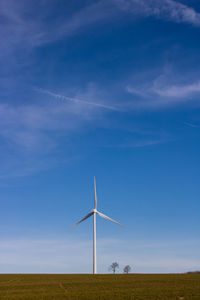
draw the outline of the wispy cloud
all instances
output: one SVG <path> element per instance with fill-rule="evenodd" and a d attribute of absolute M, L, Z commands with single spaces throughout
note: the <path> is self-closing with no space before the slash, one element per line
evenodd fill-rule
<path fill-rule="evenodd" d="M 199 101 L 200 87 L 200 80 L 197 74 L 193 78 L 191 73 L 189 78 L 186 74 L 181 74 L 171 68 L 165 67 L 163 71 L 161 71 L 159 75 L 148 73 L 143 76 L 140 76 L 140 83 L 128 84 L 125 89 L 130 94 L 136 97 L 132 102 L 132 109 L 139 109 L 141 108 L 146 109 L 150 108 L 153 109 L 163 108 L 178 105 L 189 102 Z"/>
<path fill-rule="evenodd" d="M 199 94 L 200 92 L 200 81 L 198 81 L 193 83 L 180 85 L 163 86 L 156 86 L 156 83 L 152 88 L 152 92 L 162 97 L 166 97 L 181 98 L 186 98 L 196 94 Z"/>
<path fill-rule="evenodd" d="M 13 0 L 6 1 L 4 0 L 0 2 L 0 13 L 3 21 L 0 25 L 1 41 L 2 46 L 1 51 L 1 57 L 22 48 L 28 50 L 64 38 L 70 37 L 82 31 L 86 28 L 96 23 L 99 23 L 103 20 L 109 20 L 116 12 L 111 1 L 100 1 L 80 7 L 77 11 L 72 11 L 70 15 L 67 11 L 63 14 L 62 8 L 59 14 L 52 14 L 54 9 L 58 9 L 56 1 L 52 1 L 50 6 L 48 1 L 44 1 L 40 3 L 32 1 L 23 1 L 17 2 Z"/>
<path fill-rule="evenodd" d="M 33 239 L 29 238 L 17 239 L 0 239 L 0 264 L 2 273 L 16 273 L 20 272 L 45 273 L 84 273 L 91 272 L 92 268 L 92 244 L 91 240 L 85 239 L 72 239 L 70 236 L 58 239 Z M 199 244 L 199 240 L 180 240 L 175 242 L 171 241 L 162 241 L 134 240 L 134 242 L 124 240 L 104 238 L 98 240 L 98 273 L 108 273 L 108 267 L 115 256 L 122 270 L 124 265 L 128 263 L 134 268 L 134 272 L 185 272 L 189 270 L 197 270 L 200 266 L 200 262 L 198 254 Z"/>
<path fill-rule="evenodd" d="M 196 128 L 200 128 L 200 125 L 195 124 L 190 122 L 184 122 L 185 125 L 189 127 Z"/>
<path fill-rule="evenodd" d="M 188 101 L 189 97 L 198 94 L 200 90 L 200 81 L 185 83 L 172 83 L 161 81 L 159 76 L 149 84 L 134 85 L 131 81 L 126 87 L 130 101 L 121 100 L 116 96 L 107 97 L 99 97 L 91 92 L 82 92 L 80 87 L 74 87 L 79 92 L 70 93 L 66 90 L 58 93 L 50 92 L 48 85 L 46 90 L 38 89 L 39 95 L 36 102 L 30 91 L 24 97 L 24 104 L 17 84 L 18 76 L 22 79 L 22 90 L 25 85 L 25 74 L 20 65 L 25 63 L 27 54 L 30 65 L 33 58 L 28 57 L 32 50 L 42 45 L 73 36 L 97 23 L 101 26 L 105 22 L 112 22 L 125 11 L 125 14 L 132 12 L 133 16 L 153 16 L 170 20 L 176 22 L 184 22 L 199 26 L 199 14 L 193 9 L 176 1 L 168 0 L 158 1 L 116 0 L 88 1 L 86 5 L 81 5 L 76 9 L 69 12 L 61 12 L 57 6 L 57 2 L 53 0 L 50 6 L 47 0 L 41 2 L 27 1 L 1 0 L 0 5 L 0 12 L 2 19 L 0 26 L 1 46 L 0 58 L 2 62 L 0 84 L 9 94 L 9 102 L 0 104 L 0 135 L 3 149 L 2 154 L 14 151 L 18 154 L 17 159 L 6 159 L 8 165 L 4 167 L 3 176 L 8 174 L 8 170 L 12 170 L 12 174 L 22 174 L 35 172 L 36 168 L 46 168 L 48 163 L 39 162 L 38 157 L 33 157 L 30 164 L 28 157 L 32 154 L 44 155 L 44 152 L 48 153 L 56 151 L 62 135 L 68 138 L 70 133 L 82 130 L 86 124 L 96 122 L 110 112 L 117 111 L 126 112 L 130 109 L 151 108 L 158 108 L 184 101 Z M 142 147 L 159 143 L 159 139 L 147 139 L 147 141 L 136 142 L 132 147 Z M 20 72 L 12 72 L 13 65 L 18 65 Z M 130 95 L 139 96 L 139 100 L 133 102 Z M 18 63 L 19 53 L 23 53 L 23 59 Z M 58 100 L 53 103 L 49 101 L 50 96 Z M 53 13 L 56 6 L 58 10 L 58 14 Z M 33 78 L 35 70 L 35 65 L 33 69 Z M 64 96 L 73 94 L 73 97 Z M 18 89 L 16 95 L 14 89 Z M 14 160 L 18 160 L 17 165 Z"/>
<path fill-rule="evenodd" d="M 95 24 L 101 24 L 105 22 L 110 22 L 115 21 L 118 16 L 123 12 L 130 13 L 135 17 L 144 17 L 153 16 L 157 18 L 164 19 L 179 23 L 187 23 L 196 26 L 200 26 L 200 14 L 193 8 L 174 0 L 101 0 L 94 3 L 79 7 L 79 9 L 68 14 L 61 12 L 52 18 L 52 12 L 56 7 L 56 1 L 52 1 L 50 6 L 48 1 L 44 1 L 40 3 L 32 1 L 26 1 L 2 0 L 0 3 L 0 11 L 3 22 L 0 23 L 1 45 L 1 57 L 19 49 L 30 49 L 64 38 L 70 37 Z"/>
<path fill-rule="evenodd" d="M 118 111 L 117 107 L 108 104 L 101 103 L 98 99 L 98 88 L 90 85 L 83 90 L 79 89 L 77 94 L 87 98 L 89 100 L 81 100 L 83 97 L 69 97 L 43 89 L 35 89 L 39 92 L 39 96 L 31 92 L 27 97 L 31 97 L 30 103 L 22 104 L 4 103 L 0 104 L 0 136 L 4 138 L 28 151 L 34 151 L 43 148 L 44 143 L 48 149 L 55 146 L 56 133 L 64 131 L 65 133 L 69 132 L 73 132 L 83 127 L 85 123 L 96 121 L 103 114 L 104 116 L 105 109 L 108 113 L 111 111 Z M 51 101 L 51 97 L 52 97 L 60 101 Z M 54 140 L 49 133 L 53 132 L 54 134 Z"/>
<path fill-rule="evenodd" d="M 2 167 L 0 173 L 0 178 L 17 177 L 25 176 L 33 174 L 36 172 L 47 169 L 51 166 L 52 168 L 52 162 L 56 160 L 51 160 L 49 164 L 49 154 L 55 151 L 56 145 L 56 136 L 53 140 L 49 134 L 49 130 L 55 130 L 59 126 L 59 122 L 53 113 L 49 107 L 32 105 L 26 106 L 16 106 L 9 104 L 0 104 L 0 123 L 1 153 L 0 163 Z"/>
<path fill-rule="evenodd" d="M 60 147 L 64 147 L 66 156 L 67 147 L 72 136 L 78 136 L 80 132 L 84 132 L 84 128 L 89 126 L 95 123 L 95 126 L 101 126 L 108 113 L 118 111 L 117 107 L 112 105 L 101 103 L 101 92 L 94 84 L 90 84 L 83 89 L 77 89 L 76 93 L 77 97 L 68 97 L 48 90 L 38 89 L 35 91 L 31 89 L 27 95 L 29 102 L 24 104 L 6 103 L 0 104 L 0 122 L 1 154 L 0 162 L 2 167 L 0 173 L 1 178 L 25 176 L 51 167 L 55 167 L 55 164 L 59 165 L 60 160 L 67 162 L 69 160 L 63 158 Z M 81 100 L 86 98 L 88 101 Z M 51 158 L 53 154 L 54 159 Z M 47 163 L 51 161 L 54 163 Z"/>
<path fill-rule="evenodd" d="M 99 0 L 101 1 L 96 1 L 93 3 L 84 7 L 78 11 L 73 15 L 62 23 L 60 26 L 59 31 L 57 30 L 56 29 L 57 33 L 55 33 L 55 38 L 58 37 L 68 36 L 69 37 L 72 35 L 76 34 L 91 25 L 100 23 L 106 20 L 110 21 L 112 17 L 117 15 L 117 11 L 113 5 L 112 0 Z"/>
<path fill-rule="evenodd" d="M 145 139 L 140 137 L 141 138 L 137 138 L 133 136 L 134 137 L 129 137 L 129 140 L 125 139 L 125 141 L 120 143 L 119 142 L 110 144 L 105 146 L 105 147 L 112 148 L 138 148 L 149 147 L 161 144 L 163 144 L 174 141 L 174 139 L 168 137 L 168 138 L 161 137 L 156 139 L 154 138 L 149 138 L 147 135 Z M 158 133 L 157 135 L 159 135 Z"/>
<path fill-rule="evenodd" d="M 119 145 L 119 147 L 124 148 L 139 148 L 151 146 L 165 143 L 172 141 L 172 139 L 159 139 L 155 140 L 155 139 L 150 140 L 146 139 L 147 140 L 141 140 L 137 142 L 127 143 L 129 144 L 123 144 Z"/>
<path fill-rule="evenodd" d="M 136 86 L 127 86 L 126 90 L 131 94 L 136 95 L 142 98 L 145 98 L 154 97 L 154 101 L 150 101 L 146 104 L 151 106 L 160 104 L 160 106 L 164 105 L 177 104 L 177 102 L 183 102 L 191 100 L 192 96 L 194 100 L 195 95 L 198 95 L 200 92 L 200 81 L 195 82 L 193 83 L 177 85 L 171 84 L 171 85 L 167 83 L 160 85 L 156 84 L 157 80 L 156 78 L 152 83 L 152 85 L 151 86 L 143 85 L 135 87 Z M 155 100 L 155 97 L 157 97 L 157 100 Z"/>
<path fill-rule="evenodd" d="M 140 16 L 148 17 L 149 16 L 153 16 L 157 18 L 172 21 L 178 23 L 187 23 L 196 26 L 200 26 L 200 13 L 196 12 L 195 9 L 179 2 L 180 1 L 168 0 L 114 0 L 115 2 L 122 10 L 131 12 L 133 15 Z"/>

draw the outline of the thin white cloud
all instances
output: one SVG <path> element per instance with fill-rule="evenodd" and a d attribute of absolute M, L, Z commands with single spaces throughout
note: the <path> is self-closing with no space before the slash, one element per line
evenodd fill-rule
<path fill-rule="evenodd" d="M 84 238 L 75 239 L 65 235 L 65 238 L 55 239 L 35 239 L 27 238 L 19 239 L 13 238 L 0 240 L 0 261 L 1 273 L 16 273 L 20 272 L 33 273 L 91 273 L 92 267 L 92 241 Z M 129 241 L 118 239 L 98 238 L 98 273 L 108 273 L 108 267 L 114 258 L 119 262 L 121 272 L 123 267 L 127 263 L 133 267 L 134 272 L 185 272 L 191 270 L 196 270 L 200 268 L 199 247 L 200 245 L 199 240 L 159 241 L 137 240 Z"/>
<path fill-rule="evenodd" d="M 73 124 L 71 124 L 66 120 L 64 124 L 62 122 L 63 117 L 67 115 L 67 107 L 63 104 L 58 107 L 51 105 L 47 106 L 47 105 L 40 106 L 34 105 L 25 105 L 17 106 L 5 104 L 0 104 L 0 135 L 4 138 L 21 147 L 27 150 L 33 151 L 36 150 L 39 145 L 42 146 L 41 142 L 43 141 L 47 148 L 51 143 L 48 139 L 47 135 L 45 135 L 45 131 L 61 129 L 69 129 L 73 128 Z M 73 112 L 69 106 L 68 113 Z"/>
<path fill-rule="evenodd" d="M 200 81 L 198 81 L 193 83 L 181 85 L 174 85 L 161 87 L 157 86 L 158 87 L 154 86 L 152 89 L 152 93 L 153 92 L 161 97 L 182 98 L 187 98 L 193 95 L 198 94 L 200 93 Z"/>
<path fill-rule="evenodd" d="M 160 139 L 154 140 L 156 139 L 152 140 L 154 139 L 148 140 L 149 139 L 145 140 L 141 140 L 137 142 L 133 142 L 128 144 L 123 144 L 118 147 L 125 148 L 139 148 L 151 146 L 161 144 L 166 143 L 170 141 L 172 141 L 172 139 Z"/>
<path fill-rule="evenodd" d="M 131 12 L 133 15 L 144 16 L 144 17 L 153 16 L 157 18 L 163 19 L 171 21 L 178 23 L 187 23 L 196 26 L 200 26 L 200 13 L 196 12 L 194 8 L 188 6 L 178 1 L 170 0 L 113 0 L 122 10 Z"/>
<path fill-rule="evenodd" d="M 64 15 L 62 10 L 57 14 L 53 14 L 54 8 L 58 9 L 56 1 L 52 1 L 50 6 L 48 0 L 38 4 L 33 1 L 23 1 L 17 2 L 13 0 L 2 0 L 0 3 L 0 14 L 2 17 L 3 21 L 0 25 L 1 43 L 1 57 L 22 48 L 28 50 L 63 38 L 70 37 L 90 26 L 96 23 L 99 23 L 103 20 L 109 20 L 116 11 L 110 1 L 98 1 L 95 3 L 83 6 L 77 10 L 68 15 Z"/>
<path fill-rule="evenodd" d="M 16 61 L 10 54 L 23 48 L 28 51 L 23 51 L 23 64 L 26 59 L 26 54 L 31 50 L 48 42 L 53 42 L 64 37 L 69 37 L 78 33 L 95 24 L 101 24 L 104 20 L 108 21 L 113 21 L 113 17 L 119 15 L 124 9 L 126 13 L 135 9 L 135 15 L 142 15 L 143 7 L 145 15 L 164 16 L 164 11 L 167 11 L 168 19 L 178 22 L 186 22 L 194 25 L 198 25 L 199 14 L 192 9 L 178 2 L 172 1 L 120 1 L 109 0 L 107 1 L 97 1 L 87 6 L 82 6 L 78 11 L 74 11 L 67 16 L 60 14 L 58 18 L 51 12 L 57 1 L 51 1 L 52 7 L 47 0 L 40 2 L 28 1 L 1 0 L 0 3 L 0 13 L 3 20 L 0 25 L 1 45 L 1 51 L 0 56 L 6 56 L 8 60 L 2 60 L 3 64 L 1 71 L 3 73 L 1 83 L 10 94 L 11 99 L 17 86 L 17 80 L 18 76 L 23 76 L 22 73 L 15 76 L 11 79 L 3 74 L 11 70 Z M 95 93 L 87 97 L 87 93 L 75 93 L 77 97 L 73 98 L 68 97 L 48 91 L 39 90 L 57 99 L 66 100 L 53 103 L 43 103 L 43 99 L 39 99 L 37 103 L 41 100 L 41 105 L 35 104 L 32 94 L 28 103 L 34 103 L 24 105 L 0 104 L 0 135 L 5 145 L 4 154 L 11 149 L 16 149 L 16 152 L 21 150 L 27 153 L 40 152 L 54 150 L 58 144 L 59 134 L 67 134 L 78 129 L 83 128 L 86 123 L 96 120 L 105 111 L 129 110 L 130 107 L 159 107 L 175 101 L 171 98 L 172 93 L 176 94 L 176 99 L 182 99 L 179 85 L 154 85 L 150 86 L 135 86 L 131 84 L 127 87 L 127 91 L 132 94 L 140 94 L 141 97 L 151 99 L 148 101 L 140 101 L 136 104 L 132 102 L 126 104 L 124 100 L 120 105 L 110 101 L 102 103 L 97 99 L 104 99 L 101 97 L 95 97 Z M 27 160 L 20 156 L 18 166 L 24 161 L 24 168 L 12 167 L 5 166 L 3 172 L 13 169 L 12 173 L 24 174 L 34 172 L 37 165 L 46 168 L 46 163 L 43 165 L 33 159 L 34 164 L 30 165 Z M 197 94 L 199 86 L 192 83 L 182 88 L 182 96 L 184 93 L 188 97 L 193 94 Z M 162 92 L 168 95 L 163 102 Z M 156 101 L 152 101 L 152 96 L 157 96 Z M 150 144 L 158 141 L 146 141 Z M 4 159 L 2 158 L 0 163 L 4 164 Z M 20 100 L 19 94 L 15 98 Z M 6 159 L 10 164 L 12 160 Z M 137 147 L 142 146 L 141 142 Z M 165 3 L 166 9 L 162 3 Z M 31 58 L 29 62 L 31 64 Z"/>
<path fill-rule="evenodd" d="M 195 82 L 193 83 L 176 85 L 167 83 L 160 85 L 154 83 L 158 80 L 156 79 L 152 84 L 151 86 L 144 85 L 138 86 L 140 87 L 128 86 L 126 88 L 127 92 L 142 97 L 158 96 L 158 98 L 163 98 L 161 99 L 168 98 L 162 101 L 166 103 L 166 104 L 172 101 L 174 104 L 178 101 L 182 102 L 183 101 L 190 100 L 191 97 L 199 94 L 200 92 L 200 81 Z"/>
<path fill-rule="evenodd" d="M 192 74 L 181 74 L 172 68 L 165 67 L 163 71 L 157 76 L 152 72 L 152 74 L 149 72 L 145 74 L 138 77 L 140 80 L 136 78 L 135 83 L 131 83 L 126 86 L 125 90 L 130 94 L 136 97 L 133 101 L 128 103 L 134 109 L 153 109 L 164 108 L 168 106 L 176 106 L 185 103 L 189 102 L 193 103 L 195 102 L 199 102 L 200 88 L 200 82 L 198 74 L 192 76 Z"/>
<path fill-rule="evenodd" d="M 104 114 L 104 111 L 117 111 L 118 109 L 114 106 L 101 103 L 97 100 L 99 92 L 97 88 L 93 86 L 88 86 L 83 90 L 76 91 L 78 95 L 82 95 L 88 99 L 88 101 L 82 100 L 78 97 L 69 97 L 54 93 L 50 91 L 41 89 L 37 89 L 40 95 L 37 95 L 37 102 L 34 101 L 36 95 L 31 94 L 32 104 L 20 104 L 22 105 L 8 104 L 4 103 L 0 105 L 0 136 L 6 140 L 7 140 L 16 146 L 19 146 L 25 150 L 30 151 L 41 150 L 45 144 L 45 149 L 50 149 L 55 146 L 56 134 L 60 132 L 70 133 L 84 127 L 85 123 L 96 121 Z M 55 98 L 63 101 L 50 101 L 48 95 Z M 53 138 L 50 133 L 55 133 Z M 94 101 L 90 101 L 91 98 Z"/>
<path fill-rule="evenodd" d="M 48 169 L 57 165 L 62 161 L 62 163 L 67 163 L 68 159 L 66 159 L 67 146 L 70 142 L 71 136 L 78 134 L 95 121 L 95 126 L 103 123 L 105 111 L 109 112 L 117 110 L 113 105 L 105 105 L 99 102 L 98 97 L 101 97 L 101 92 L 92 83 L 83 90 L 80 89 L 76 91 L 77 98 L 72 98 L 53 93 L 49 91 L 39 90 L 39 95 L 35 93 L 27 94 L 27 97 L 32 104 L 18 104 L 4 103 L 0 104 L 0 124 L 1 152 L 0 163 L 1 165 L 0 178 L 19 177 L 33 174 L 35 172 Z M 64 143 L 65 155 L 61 153 L 62 151 L 59 146 Z M 76 155 L 70 155 L 71 159 L 75 159 Z M 60 100 L 58 101 L 52 100 L 51 97 Z M 80 100 L 85 98 L 89 101 Z"/>
<path fill-rule="evenodd" d="M 60 27 L 55 34 L 55 39 L 57 35 L 57 37 L 70 36 L 76 34 L 76 33 L 81 31 L 89 26 L 100 23 L 106 20 L 110 21 L 114 15 L 115 17 L 117 13 L 117 11 L 113 5 L 112 1 L 108 0 L 100 0 L 82 8 L 69 18 L 63 22 Z"/>
<path fill-rule="evenodd" d="M 185 125 L 189 127 L 196 128 L 200 128 L 200 125 L 195 124 L 190 122 L 184 122 Z"/>
<path fill-rule="evenodd" d="M 148 147 L 152 146 L 166 143 L 174 141 L 174 139 L 170 138 L 149 139 L 147 136 L 146 139 L 139 138 L 141 139 L 139 140 L 133 140 L 133 138 L 130 138 L 130 140 L 128 142 L 126 141 L 123 143 L 105 146 L 105 147 L 112 148 L 139 148 Z"/>
<path fill-rule="evenodd" d="M 0 14 L 3 21 L 0 25 L 1 43 L 1 56 L 9 55 L 19 49 L 31 49 L 38 46 L 64 38 L 70 37 L 96 24 L 100 25 L 108 22 L 115 21 L 118 16 L 123 12 L 130 13 L 135 17 L 144 17 L 153 16 L 157 18 L 164 19 L 179 23 L 187 23 L 196 26 L 200 26 L 200 14 L 193 8 L 174 0 L 102 0 L 82 7 L 68 15 L 62 15 L 62 11 L 56 15 L 52 13 L 56 6 L 56 1 L 52 1 L 50 6 L 48 1 L 44 1 L 38 4 L 33 1 L 26 1 L 2 0 L 0 3 Z"/>

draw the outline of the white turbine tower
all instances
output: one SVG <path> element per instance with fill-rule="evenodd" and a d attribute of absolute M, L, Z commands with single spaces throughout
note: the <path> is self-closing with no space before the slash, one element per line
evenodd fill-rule
<path fill-rule="evenodd" d="M 122 226 L 121 224 L 105 215 L 98 211 L 97 210 L 97 202 L 96 187 L 95 176 L 94 179 L 94 209 L 91 210 L 91 213 L 87 214 L 84 218 L 75 224 L 71 229 L 72 229 L 93 215 L 93 274 L 95 274 L 97 273 L 96 260 L 96 214 L 97 214 L 101 217 L 106 219 L 119 225 Z"/>

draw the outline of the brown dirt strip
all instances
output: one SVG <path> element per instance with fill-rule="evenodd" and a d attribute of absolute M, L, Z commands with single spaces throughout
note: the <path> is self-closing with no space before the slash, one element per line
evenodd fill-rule
<path fill-rule="evenodd" d="M 66 293 L 68 293 L 67 289 L 64 287 L 62 283 L 59 283 L 59 287 Z"/>
<path fill-rule="evenodd" d="M 13 282 L 20 281 L 20 279 L 14 279 L 12 280 L 4 281 L 0 281 L 0 286 L 4 286 L 2 285 Z"/>

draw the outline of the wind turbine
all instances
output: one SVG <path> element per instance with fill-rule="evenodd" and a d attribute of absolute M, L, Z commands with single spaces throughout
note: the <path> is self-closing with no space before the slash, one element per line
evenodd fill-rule
<path fill-rule="evenodd" d="M 97 210 L 97 201 L 96 186 L 95 175 L 94 178 L 94 209 L 91 209 L 91 212 L 88 214 L 82 219 L 74 225 L 71 229 L 72 229 L 93 215 L 93 274 L 95 274 L 97 273 L 96 260 L 96 214 L 97 214 L 101 217 L 106 219 L 117 224 L 121 226 L 123 226 L 118 222 L 103 214 Z"/>

